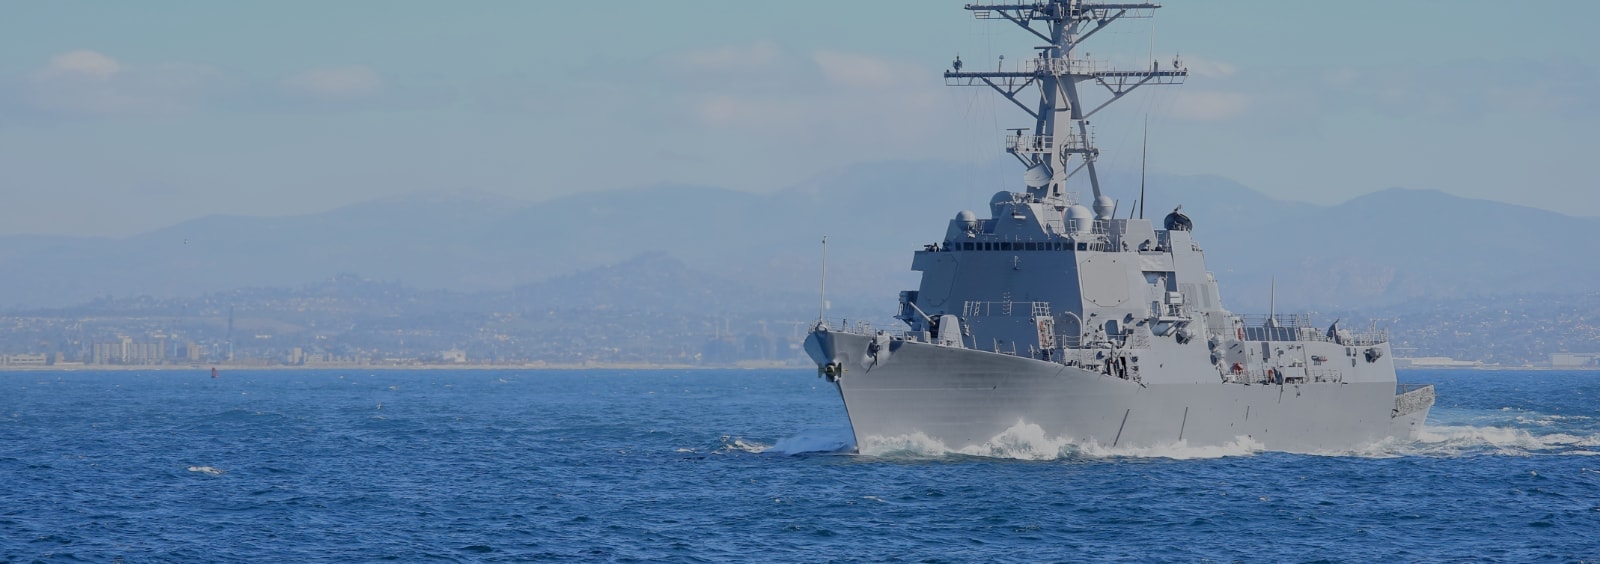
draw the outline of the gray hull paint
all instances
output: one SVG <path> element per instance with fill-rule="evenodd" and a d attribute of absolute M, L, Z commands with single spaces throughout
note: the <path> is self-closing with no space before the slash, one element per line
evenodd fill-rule
<path fill-rule="evenodd" d="M 1281 385 L 1201 383 L 1141 384 L 1056 363 L 982 351 L 899 340 L 875 361 L 864 354 L 872 338 L 861 335 L 826 331 L 814 333 L 808 347 L 846 368 L 838 383 L 859 446 L 875 438 L 924 435 L 955 451 L 979 448 L 1017 425 L 1037 425 L 1049 439 L 1112 447 L 1138 448 L 1167 445 L 1212 446 L 1246 443 L 1267 450 L 1298 452 L 1342 452 L 1358 449 L 1389 437 L 1414 438 L 1426 417 L 1428 408 L 1395 417 L 1396 395 L 1394 382 L 1314 383 Z"/>
<path fill-rule="evenodd" d="M 1344 452 L 1390 437 L 1416 437 L 1434 399 L 1431 386 L 1398 392 L 1387 332 L 1314 326 L 1306 314 L 1238 315 L 1224 308 L 1216 277 L 1205 266 L 1204 251 L 1193 235 L 1198 225 L 1177 206 L 1159 223 L 1145 218 L 1142 181 L 1137 209 L 1118 212 L 1117 200 L 1101 189 L 1090 116 L 1142 85 L 1183 83 L 1188 74 L 1180 59 L 1122 68 L 1090 60 L 1082 43 L 1115 20 L 1150 17 L 1159 4 L 1104 4 L 1062 0 L 1016 4 L 973 3 L 963 6 L 981 20 L 1008 22 L 1048 41 L 1018 66 L 964 69 L 958 56 L 943 75 L 948 85 L 989 87 L 1028 111 L 1035 122 L 1005 137 L 1005 151 L 1023 163 L 1022 191 L 1002 190 L 991 197 L 986 216 L 964 209 L 946 223 L 944 237 L 913 252 L 911 269 L 922 273 L 919 288 L 901 292 L 896 319 L 906 324 L 904 332 L 875 331 L 866 323 L 833 331 L 824 319 L 826 300 L 806 347 L 824 377 L 838 384 L 859 445 L 872 447 L 871 438 L 926 437 L 958 451 L 1007 449 L 1035 439 L 1126 448 L 1235 445 L 1279 451 Z M 1034 90 L 1040 95 L 1035 111 L 1018 94 Z M 1091 196 L 1082 202 L 1073 190 L 1086 183 Z"/>

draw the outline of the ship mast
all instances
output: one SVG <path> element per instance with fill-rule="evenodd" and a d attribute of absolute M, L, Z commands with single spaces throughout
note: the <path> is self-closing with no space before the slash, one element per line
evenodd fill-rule
<path fill-rule="evenodd" d="M 1076 48 L 1102 29 L 1121 19 L 1150 18 L 1159 3 L 1097 3 L 1080 0 L 1048 0 L 1029 3 L 969 4 L 964 7 L 978 19 L 1005 19 L 1049 44 L 1036 47 L 1037 55 L 1011 70 L 1005 68 L 1003 55 L 995 71 L 964 71 L 959 56 L 944 75 L 947 85 L 960 86 L 988 85 L 1036 119 L 1032 134 L 1021 128 L 1006 137 L 1006 149 L 1028 168 L 1026 180 L 1029 194 L 1041 200 L 1063 202 L 1067 180 L 1081 171 L 1087 173 L 1094 197 L 1094 212 L 1099 220 L 1111 219 L 1116 203 L 1102 192 L 1095 163 L 1099 151 L 1094 145 L 1090 117 L 1138 87 L 1148 84 L 1181 84 L 1188 72 L 1176 58 L 1166 70 L 1155 60 L 1147 70 L 1119 70 L 1076 56 Z M 1107 90 L 1110 96 L 1091 109 L 1079 90 L 1080 82 L 1098 84 Z M 1018 96 L 1032 87 L 1040 94 L 1036 108 L 1031 107 Z"/>

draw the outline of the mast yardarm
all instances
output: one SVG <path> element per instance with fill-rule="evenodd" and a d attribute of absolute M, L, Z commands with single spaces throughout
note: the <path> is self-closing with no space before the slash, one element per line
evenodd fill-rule
<path fill-rule="evenodd" d="M 1047 43 L 1037 48 L 1038 54 L 1011 69 L 1004 68 L 1004 59 L 995 71 L 964 71 L 959 58 L 944 75 L 947 85 L 962 86 L 986 85 L 993 88 L 1036 120 L 1031 134 L 1021 128 L 1006 137 L 1006 149 L 1031 171 L 1028 193 L 1043 200 L 1062 200 L 1067 180 L 1080 172 L 1087 172 L 1094 197 L 1094 208 L 1097 219 L 1111 219 L 1115 205 L 1101 190 L 1095 163 L 1099 151 L 1094 145 L 1089 118 L 1135 89 L 1146 84 L 1181 84 L 1188 73 L 1178 59 L 1164 69 L 1159 61 L 1152 61 L 1149 69 L 1130 70 L 1113 68 L 1076 55 L 1075 49 L 1104 28 L 1121 19 L 1151 17 L 1159 3 L 1094 3 L 1077 0 L 1051 0 L 1042 2 L 1002 4 L 969 4 L 964 7 L 980 19 L 1006 19 Z M 1109 95 L 1092 108 L 1079 89 L 1080 83 L 1099 84 Z M 1038 106 L 1030 107 L 1019 95 L 1031 88 L 1038 90 Z"/>

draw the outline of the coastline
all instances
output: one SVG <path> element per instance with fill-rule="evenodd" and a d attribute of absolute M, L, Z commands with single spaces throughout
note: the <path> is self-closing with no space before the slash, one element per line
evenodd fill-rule
<path fill-rule="evenodd" d="M 71 372 L 208 372 L 213 368 L 220 372 L 327 371 L 369 370 L 374 371 L 431 371 L 435 370 L 494 371 L 657 370 L 803 370 L 811 367 L 781 362 L 747 362 L 728 365 L 700 365 L 644 363 L 571 363 L 483 364 L 479 363 L 407 365 L 399 364 L 353 364 L 275 365 L 226 364 L 176 365 L 93 365 L 75 364 L 53 365 L 0 365 L 0 374 L 16 373 Z M 1441 367 L 1425 366 L 1402 368 L 1398 372 L 1470 371 L 1495 372 L 1600 371 L 1600 367 L 1481 366 L 1471 367 Z"/>
<path fill-rule="evenodd" d="M 403 371 L 457 370 L 468 371 L 563 371 L 586 370 L 740 370 L 803 369 L 808 367 L 779 362 L 764 363 L 742 363 L 731 365 L 705 365 L 638 363 L 579 363 L 567 364 L 545 363 L 507 364 L 438 364 L 416 365 L 384 364 L 253 365 L 243 364 L 163 365 L 92 365 L 76 364 L 54 365 L 0 365 L 0 373 L 86 372 L 208 372 L 214 368 L 219 372 L 260 371 L 348 371 L 352 370 Z"/>

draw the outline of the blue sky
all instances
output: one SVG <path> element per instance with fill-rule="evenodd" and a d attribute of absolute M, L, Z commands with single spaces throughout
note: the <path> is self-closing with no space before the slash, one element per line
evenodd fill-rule
<path fill-rule="evenodd" d="M 981 163 L 999 159 L 1002 129 L 1026 125 L 1025 117 L 985 90 L 945 87 L 938 74 L 958 51 L 971 66 L 1029 55 L 1032 42 L 1004 23 L 974 21 L 958 2 L 880 1 L 868 2 L 257 2 L 25 3 L 11 6 L 0 26 L 0 181 L 7 203 L 0 207 L 0 233 L 127 235 L 212 213 L 271 215 L 315 212 L 365 200 L 419 191 L 481 191 L 530 200 L 658 183 L 705 184 L 758 192 L 781 189 L 853 163 L 895 159 L 938 159 Z M 1165 61 L 1180 53 L 1194 74 L 1185 86 L 1145 88 L 1096 121 L 1107 167 L 1137 167 L 1139 120 L 1151 116 L 1151 169 L 1164 173 L 1225 175 L 1278 198 L 1330 204 L 1392 186 L 1423 188 L 1600 217 L 1600 201 L 1590 169 L 1600 108 L 1593 21 L 1600 21 L 1600 4 L 1583 2 L 1371 1 L 1344 2 L 1175 0 L 1153 21 L 1122 22 L 1085 48 L 1096 57 L 1143 66 L 1151 53 Z M 996 177 L 983 192 L 1015 180 Z"/>

